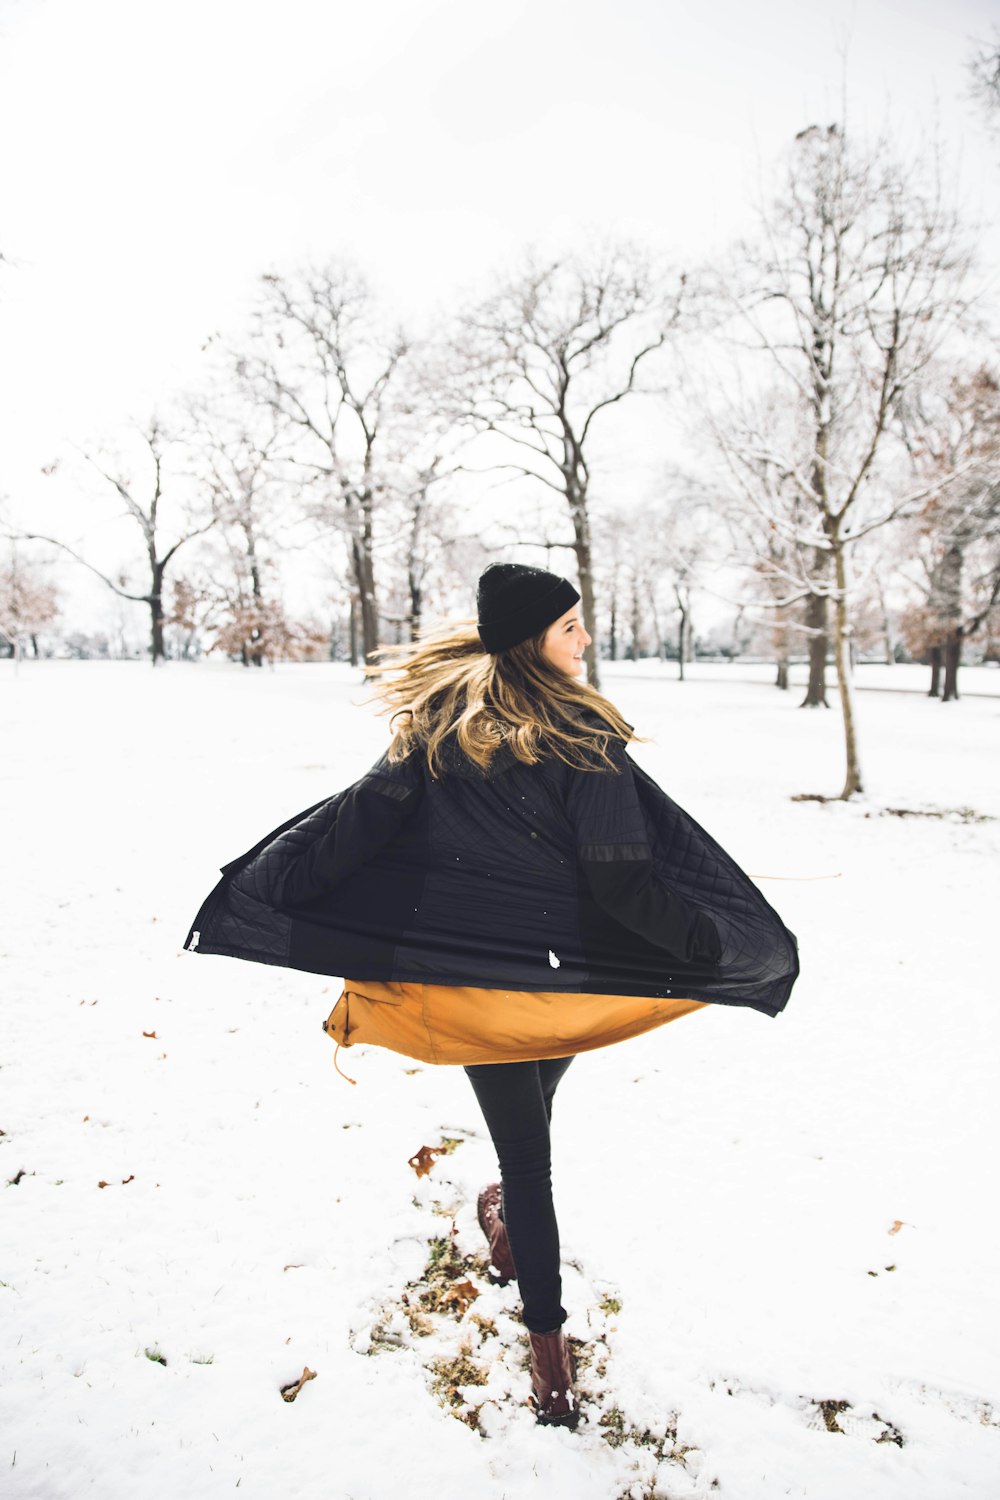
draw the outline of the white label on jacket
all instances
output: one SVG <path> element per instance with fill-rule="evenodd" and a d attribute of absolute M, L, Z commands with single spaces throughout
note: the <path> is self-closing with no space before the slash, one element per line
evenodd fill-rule
<path fill-rule="evenodd" d="M 188 951 L 193 951 L 197 949 L 200 937 L 200 932 L 198 931 L 193 932 L 191 940 L 188 946 Z"/>
<path fill-rule="evenodd" d="M 554 968 L 558 968 L 561 966 L 561 962 L 552 950 L 549 950 L 548 955 L 550 966 Z"/>

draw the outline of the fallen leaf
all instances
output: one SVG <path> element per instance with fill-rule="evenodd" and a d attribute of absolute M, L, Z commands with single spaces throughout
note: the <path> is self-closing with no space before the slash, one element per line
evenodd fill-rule
<path fill-rule="evenodd" d="M 444 1307 L 453 1305 L 461 1316 L 480 1293 L 470 1280 L 465 1280 L 461 1282 L 454 1282 L 446 1291 L 441 1294 L 439 1305 Z"/>
<path fill-rule="evenodd" d="M 283 1271 L 287 1272 L 290 1269 L 294 1269 L 303 1268 L 304 1263 L 290 1263 L 283 1266 Z"/>
<path fill-rule="evenodd" d="M 904 1225 L 904 1221 L 896 1219 L 891 1228 L 887 1231 L 891 1235 L 895 1235 Z"/>
<path fill-rule="evenodd" d="M 97 1183 L 100 1190 L 106 1188 L 109 1184 L 106 1180 L 101 1180 Z"/>
<path fill-rule="evenodd" d="M 130 1174 L 127 1178 L 122 1180 L 122 1185 L 126 1185 L 135 1179 L 135 1174 Z"/>
<path fill-rule="evenodd" d="M 87 1115 L 86 1115 L 82 1117 L 82 1121 L 85 1122 L 89 1121 L 90 1117 L 88 1113 Z"/>
<path fill-rule="evenodd" d="M 408 1159 L 408 1163 L 420 1178 L 430 1172 L 436 1158 L 442 1153 L 441 1148 L 434 1148 L 426 1146 L 422 1146 L 419 1151 Z"/>
<path fill-rule="evenodd" d="M 305 1367 L 300 1378 L 296 1381 L 281 1388 L 282 1398 L 287 1402 L 293 1402 L 307 1382 L 317 1378 L 317 1372 Z"/>
<path fill-rule="evenodd" d="M 153 1039 L 157 1039 L 157 1034 L 155 1030 L 150 1031 L 143 1031 L 142 1035 L 144 1038 Z"/>

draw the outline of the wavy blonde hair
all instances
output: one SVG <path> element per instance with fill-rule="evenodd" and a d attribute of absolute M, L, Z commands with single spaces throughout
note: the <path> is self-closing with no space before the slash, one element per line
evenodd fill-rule
<path fill-rule="evenodd" d="M 489 653 L 482 647 L 475 619 L 449 623 L 413 642 L 380 648 L 370 674 L 384 678 L 375 689 L 393 730 L 388 760 L 399 763 L 418 747 L 426 756 L 431 775 L 438 776 L 444 768 L 442 749 L 452 739 L 466 756 L 485 771 L 500 746 L 507 745 L 518 760 L 530 766 L 551 755 L 576 768 L 588 770 L 617 769 L 607 749 L 612 738 L 626 744 L 638 738 L 616 708 L 596 690 L 552 665 L 542 653 L 545 632 L 502 652 Z"/>

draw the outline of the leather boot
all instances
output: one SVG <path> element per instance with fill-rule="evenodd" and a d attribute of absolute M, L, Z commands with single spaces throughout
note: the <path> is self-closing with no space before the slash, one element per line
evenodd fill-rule
<path fill-rule="evenodd" d="M 497 1274 L 496 1278 L 497 1284 L 504 1285 L 516 1278 L 516 1270 L 510 1248 L 505 1225 L 500 1217 L 501 1197 L 501 1184 L 495 1183 L 489 1185 L 480 1192 L 477 1205 L 479 1223 L 489 1243 L 491 1263 Z"/>
<path fill-rule="evenodd" d="M 561 1329 L 546 1333 L 529 1333 L 531 1361 L 532 1395 L 537 1421 L 543 1424 L 576 1427 L 580 1414 L 573 1386 L 574 1363 L 567 1340 Z"/>

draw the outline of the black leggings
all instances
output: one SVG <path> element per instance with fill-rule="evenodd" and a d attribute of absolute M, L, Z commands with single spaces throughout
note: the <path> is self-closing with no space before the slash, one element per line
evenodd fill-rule
<path fill-rule="evenodd" d="M 535 1061 L 465 1066 L 499 1157 L 502 1189 L 502 1215 L 517 1273 L 525 1326 L 532 1332 L 543 1333 L 561 1327 L 567 1315 L 561 1304 L 560 1250 L 551 1183 L 550 1123 L 553 1097 L 558 1084 L 572 1061 L 573 1057 Z"/>

